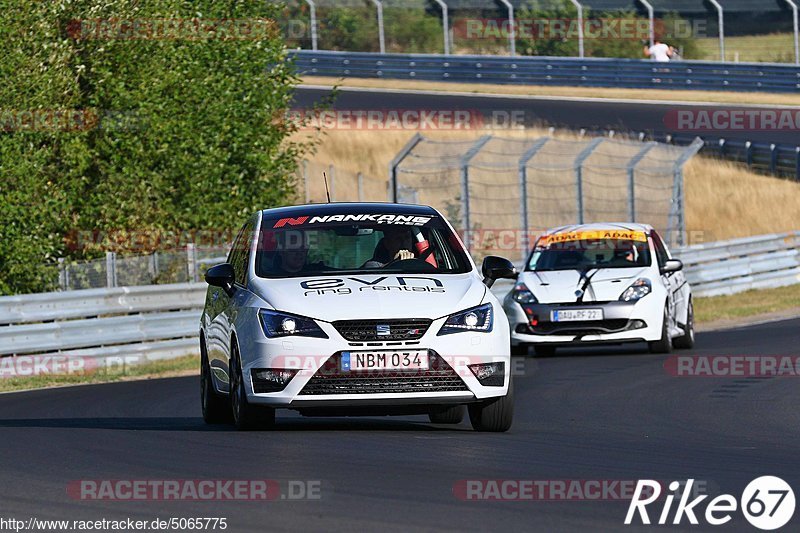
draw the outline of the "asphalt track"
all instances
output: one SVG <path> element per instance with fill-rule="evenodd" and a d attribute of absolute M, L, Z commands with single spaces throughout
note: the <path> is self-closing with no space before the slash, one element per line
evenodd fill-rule
<path fill-rule="evenodd" d="M 486 121 L 502 125 L 511 112 L 516 112 L 526 126 L 541 125 L 577 130 L 581 128 L 601 130 L 613 129 L 617 131 L 646 132 L 657 135 L 676 134 L 776 144 L 797 145 L 797 130 L 761 131 L 734 130 L 707 132 L 697 132 L 675 129 L 673 119 L 678 110 L 713 109 L 706 104 L 643 102 L 633 101 L 581 101 L 570 99 L 503 97 L 475 95 L 421 94 L 402 92 L 386 92 L 342 87 L 332 107 L 339 110 L 477 110 Z M 318 88 L 297 88 L 295 98 L 295 107 L 303 109 L 309 108 L 330 94 L 330 90 Z M 711 104 L 726 109 L 762 109 L 769 106 L 748 106 L 744 102 L 741 106 Z M 498 134 L 502 136 L 502 129 L 498 129 Z"/>
<path fill-rule="evenodd" d="M 192 517 L 228 517 L 228 531 L 409 531 L 413 530 L 598 531 L 638 530 L 622 526 L 628 504 L 618 501 L 463 501 L 453 496 L 454 483 L 468 479 L 590 480 L 703 479 L 711 493 L 722 491 L 738 496 L 749 481 L 763 475 L 778 475 L 800 490 L 800 381 L 792 378 L 678 378 L 663 369 L 666 358 L 634 345 L 560 354 L 548 359 L 525 358 L 523 372 L 516 376 L 516 416 L 513 428 L 503 435 L 471 432 L 466 422 L 458 426 L 432 426 L 423 417 L 309 419 L 284 411 L 274 432 L 241 433 L 224 426 L 205 426 L 199 415 L 198 378 L 188 377 L 35 391 L 0 395 L 0 475 L 2 518 L 99 519 Z M 83 479 L 264 479 L 321 481 L 320 500 L 252 502 L 142 501 L 79 501 L 66 494 L 68 482 Z M 724 331 L 701 333 L 692 354 L 797 355 L 800 318 Z M 662 526 L 660 530 L 754 530 L 738 512 L 727 526 Z M 799 511 L 785 530 L 797 530 Z"/>

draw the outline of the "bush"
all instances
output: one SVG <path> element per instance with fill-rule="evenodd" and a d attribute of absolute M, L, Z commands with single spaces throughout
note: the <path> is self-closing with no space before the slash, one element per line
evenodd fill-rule
<path fill-rule="evenodd" d="M 271 29 L 257 38 L 223 38 L 224 26 L 217 27 L 218 37 L 157 39 L 85 38 L 95 19 L 148 20 L 160 19 L 276 19 L 280 5 L 246 0 L 153 0 L 99 4 L 89 0 L 54 0 L 31 3 L 20 0 L 5 3 L 0 15 L 0 70 L 4 82 L 0 87 L 4 132 L 0 132 L 0 175 L 3 182 L 0 209 L 0 294 L 52 289 L 55 257 L 64 256 L 77 259 L 98 254 L 92 250 L 68 249 L 66 238 L 75 231 L 130 232 L 204 230 L 222 231 L 240 225 L 248 212 L 293 201 L 295 162 L 308 146 L 287 141 L 294 128 L 282 119 L 291 102 L 295 77 L 278 31 Z M 42 117 L 44 110 L 77 110 L 85 123 L 75 131 L 46 124 L 28 128 L 17 119 L 33 109 Z"/>

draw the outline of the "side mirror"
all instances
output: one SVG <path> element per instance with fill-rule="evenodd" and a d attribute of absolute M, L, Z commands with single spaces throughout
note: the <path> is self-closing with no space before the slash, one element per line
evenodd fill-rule
<path fill-rule="evenodd" d="M 518 272 L 512 262 L 504 258 L 496 256 L 488 256 L 484 258 L 482 265 L 482 273 L 484 277 L 483 282 L 490 288 L 496 280 L 501 278 L 510 279 L 516 279 L 518 276 Z"/>
<path fill-rule="evenodd" d="M 205 275 L 205 280 L 209 285 L 223 288 L 228 295 L 232 294 L 234 286 L 235 277 L 235 273 L 232 265 L 228 263 L 223 263 L 210 268 L 209 268 Z"/>
<path fill-rule="evenodd" d="M 670 259 L 661 267 L 660 272 L 663 274 L 677 272 L 683 269 L 684 266 L 681 260 L 675 259 Z"/>

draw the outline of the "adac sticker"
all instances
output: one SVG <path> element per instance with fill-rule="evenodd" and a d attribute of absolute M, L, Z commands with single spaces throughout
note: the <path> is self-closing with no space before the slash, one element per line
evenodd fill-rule
<path fill-rule="evenodd" d="M 541 238 L 538 245 L 544 247 L 557 243 L 580 241 L 605 240 L 607 239 L 618 240 L 626 240 L 642 242 L 647 242 L 647 237 L 645 232 L 639 231 L 617 230 L 587 230 L 583 231 L 578 231 L 546 235 Z"/>

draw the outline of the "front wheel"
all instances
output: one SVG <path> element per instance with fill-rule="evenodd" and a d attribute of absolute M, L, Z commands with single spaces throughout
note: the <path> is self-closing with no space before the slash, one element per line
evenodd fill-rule
<path fill-rule="evenodd" d="M 695 343 L 694 318 L 693 303 L 690 298 L 687 311 L 687 315 L 684 334 L 678 337 L 673 340 L 673 346 L 678 349 L 692 349 Z"/>
<path fill-rule="evenodd" d="M 230 396 L 231 398 L 231 409 L 236 429 L 240 430 L 269 429 L 273 427 L 275 423 L 275 409 L 270 407 L 253 405 L 248 402 L 246 394 L 245 384 L 242 375 L 242 370 L 241 361 L 238 352 L 238 348 L 233 348 L 232 356 L 230 367 L 232 379 Z"/>
<path fill-rule="evenodd" d="M 669 315 L 666 307 L 665 307 L 662 326 L 662 334 L 660 339 L 656 341 L 651 341 L 648 343 L 649 349 L 651 353 L 662 354 L 670 353 L 672 348 L 672 341 L 669 330 Z"/>
<path fill-rule="evenodd" d="M 212 424 L 227 423 L 231 421 L 231 413 L 230 406 L 224 397 L 217 393 L 214 386 L 210 366 L 208 360 L 205 342 L 201 340 L 201 376 L 200 380 L 201 388 L 201 406 L 203 419 L 208 424 Z"/>
<path fill-rule="evenodd" d="M 513 420 L 513 387 L 510 380 L 507 394 L 505 396 L 491 399 L 469 405 L 468 409 L 470 421 L 474 430 L 486 432 L 504 432 L 511 428 Z"/>

